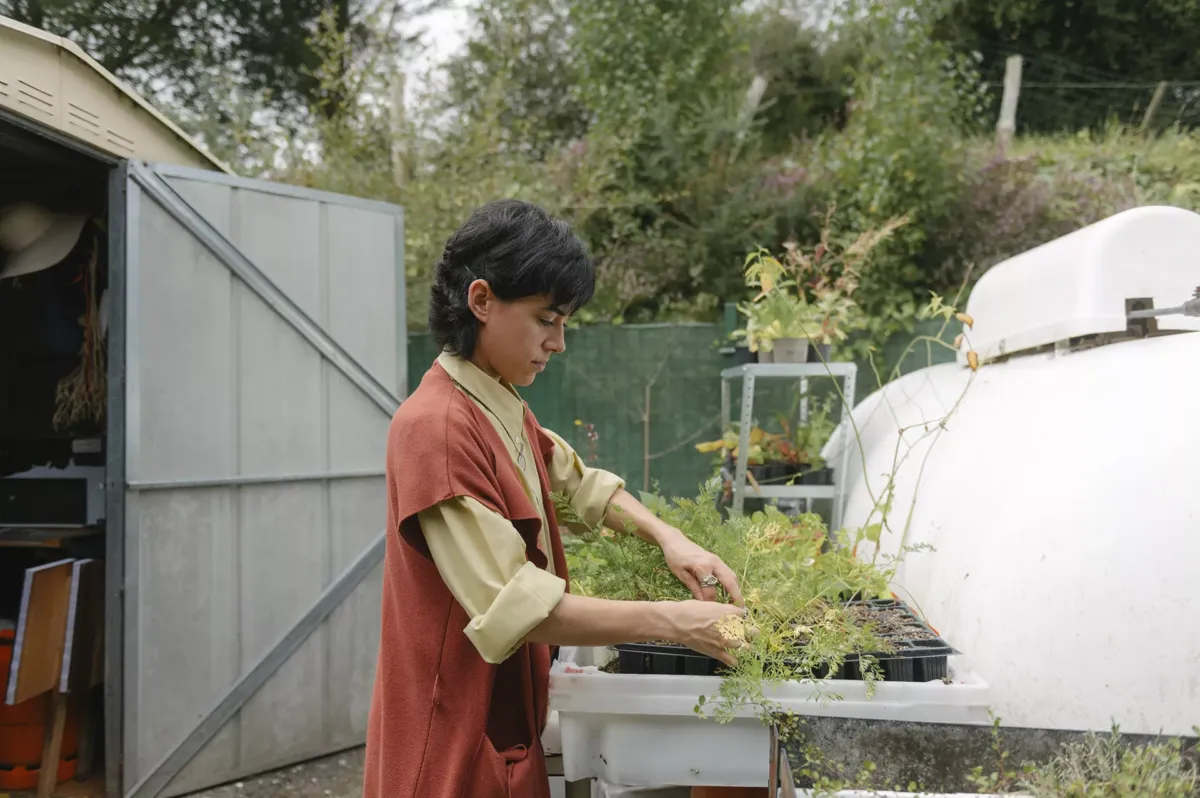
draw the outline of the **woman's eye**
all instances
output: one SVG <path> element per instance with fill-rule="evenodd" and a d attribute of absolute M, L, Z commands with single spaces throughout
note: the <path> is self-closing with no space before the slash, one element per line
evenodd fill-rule
<path fill-rule="evenodd" d="M 553 326 L 555 320 L 551 319 L 549 320 L 542 318 L 538 319 L 542 325 L 548 327 Z"/>

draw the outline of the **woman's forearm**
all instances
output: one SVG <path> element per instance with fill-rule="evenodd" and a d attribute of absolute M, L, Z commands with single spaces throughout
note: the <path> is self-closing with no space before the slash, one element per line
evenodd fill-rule
<path fill-rule="evenodd" d="M 575 595 L 567 593 L 547 618 L 530 632 L 526 639 L 531 642 L 568 646 L 601 646 L 658 640 L 670 640 L 677 636 L 676 624 L 672 623 L 671 608 L 676 602 L 617 601 Z"/>
<path fill-rule="evenodd" d="M 736 661 L 728 649 L 745 644 L 736 630 L 744 614 L 737 607 L 712 601 L 667 601 L 649 602 L 617 601 L 565 594 L 551 614 L 524 639 L 529 642 L 566 646 L 606 646 L 626 642 L 671 641 L 733 665 Z M 727 616 L 736 616 L 736 622 Z M 732 638 L 726 629 L 734 633 Z"/>
<path fill-rule="evenodd" d="M 612 498 L 605 516 L 604 522 L 607 527 L 614 530 L 631 531 L 648 542 L 662 547 L 681 534 L 679 530 L 662 521 L 626 490 L 620 488 Z"/>

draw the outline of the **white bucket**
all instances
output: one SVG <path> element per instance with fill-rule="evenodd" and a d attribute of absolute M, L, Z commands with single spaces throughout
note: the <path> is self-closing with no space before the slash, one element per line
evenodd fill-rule
<path fill-rule="evenodd" d="M 775 363 L 803 363 L 807 362 L 809 343 L 808 339 L 800 338 L 780 338 L 773 341 L 774 347 L 773 351 Z"/>

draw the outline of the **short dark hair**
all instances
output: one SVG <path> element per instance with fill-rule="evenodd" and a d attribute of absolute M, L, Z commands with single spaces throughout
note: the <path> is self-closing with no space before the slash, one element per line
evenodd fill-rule
<path fill-rule="evenodd" d="M 440 349 L 470 359 L 477 341 L 478 321 L 468 306 L 468 287 L 476 279 L 484 279 L 500 300 L 511 301 L 539 295 L 549 295 L 555 308 L 566 314 L 573 313 L 591 300 L 595 289 L 595 269 L 586 247 L 567 222 L 555 217 L 536 205 L 515 199 L 504 199 L 490 202 L 476 210 L 448 240 L 441 260 L 436 264 L 429 309 L 429 325 L 434 341 Z"/>

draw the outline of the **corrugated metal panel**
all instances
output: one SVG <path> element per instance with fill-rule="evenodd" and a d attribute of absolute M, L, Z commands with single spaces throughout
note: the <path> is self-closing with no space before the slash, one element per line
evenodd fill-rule
<path fill-rule="evenodd" d="M 139 158 L 228 172 L 229 168 L 216 159 L 150 104 L 69 40 L 0 16 L 0 105 L 89 145 L 122 158 Z"/>
<path fill-rule="evenodd" d="M 382 474 L 389 416 L 184 226 L 143 193 L 131 222 L 128 310 L 128 457 L 126 649 L 125 790 L 145 777 L 201 720 L 239 677 L 256 664 L 333 580 L 377 538 L 385 524 L 385 494 Z M 162 169 L 171 187 L 378 382 L 402 395 L 405 369 L 401 217 L 395 207 L 188 171 Z M 377 647 L 380 575 L 377 568 L 182 771 L 165 792 L 176 795 L 363 742 Z M 173 485 L 242 478 L 255 484 Z"/>

